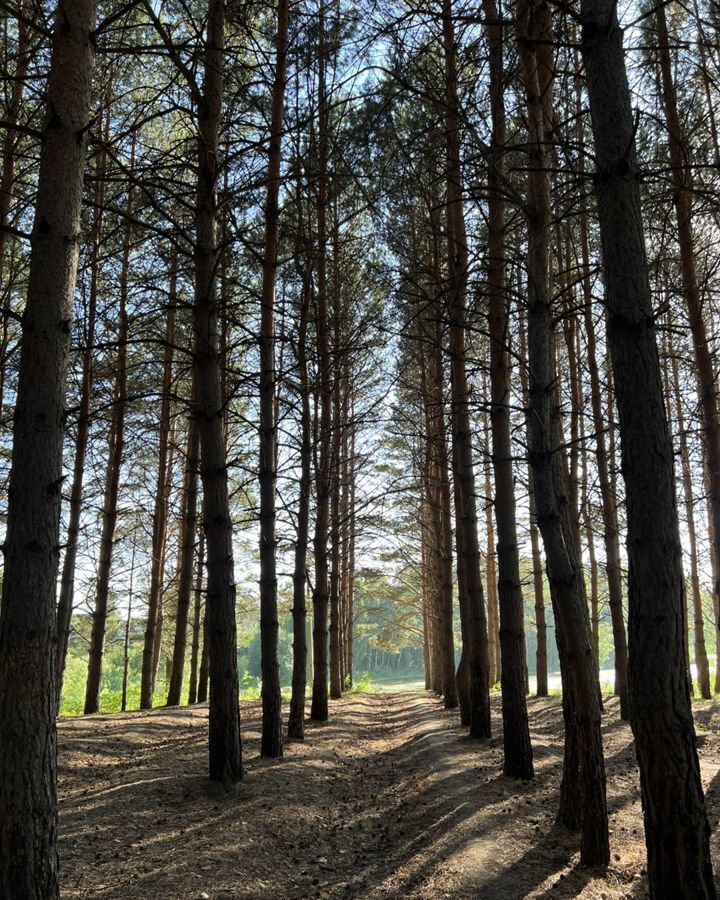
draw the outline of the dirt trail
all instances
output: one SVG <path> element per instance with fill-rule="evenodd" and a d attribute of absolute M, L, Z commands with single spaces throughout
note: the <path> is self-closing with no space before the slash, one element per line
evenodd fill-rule
<path fill-rule="evenodd" d="M 60 723 L 60 804 L 62 897 L 183 900 L 339 898 L 489 898 L 640 898 L 646 895 L 641 817 L 630 730 L 618 720 L 614 701 L 610 701 L 604 728 L 613 855 L 610 871 L 602 879 L 577 867 L 577 839 L 553 825 L 562 754 L 560 701 L 530 701 L 537 778 L 521 784 L 503 777 L 499 711 L 494 697 L 495 739 L 481 744 L 465 738 L 454 713 L 445 712 L 437 701 L 423 694 L 352 695 L 332 705 L 329 725 L 308 727 L 306 742 L 289 744 L 283 762 L 259 759 L 259 704 L 242 704 L 247 779 L 235 790 L 225 791 L 205 779 L 207 709 L 200 707 L 68 720 Z M 718 824 L 718 744 L 714 705 L 699 709 L 704 781 L 708 787 L 713 827 Z"/>

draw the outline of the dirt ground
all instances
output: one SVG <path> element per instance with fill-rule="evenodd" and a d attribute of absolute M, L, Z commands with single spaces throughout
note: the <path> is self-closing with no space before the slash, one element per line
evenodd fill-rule
<path fill-rule="evenodd" d="M 603 729 L 607 764 L 612 863 L 604 878 L 578 867 L 577 837 L 554 825 L 562 755 L 560 699 L 530 700 L 531 726 L 536 765 L 535 781 L 520 784 L 503 776 L 499 698 L 493 697 L 495 738 L 483 744 L 466 738 L 456 716 L 426 694 L 355 694 L 332 704 L 330 724 L 308 727 L 305 742 L 288 744 L 283 762 L 259 758 L 259 703 L 242 704 L 246 781 L 230 792 L 209 783 L 205 774 L 207 708 L 200 707 L 63 720 L 59 727 L 61 865 L 63 898 L 117 898 L 121 900 L 194 900 L 338 898 L 483 898 L 497 900 L 524 898 L 641 898 L 646 896 L 641 810 L 630 729 L 618 719 L 617 700 L 608 700 Z M 707 703 L 696 708 L 703 779 L 708 798 L 716 871 L 720 869 L 720 707 Z"/>

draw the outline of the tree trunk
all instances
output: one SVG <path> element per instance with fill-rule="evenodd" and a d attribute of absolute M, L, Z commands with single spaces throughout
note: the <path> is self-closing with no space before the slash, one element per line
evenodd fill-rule
<path fill-rule="evenodd" d="M 329 642 L 330 658 L 330 698 L 339 699 L 342 694 L 342 680 L 341 649 L 342 645 L 340 595 L 340 519 L 341 471 L 340 462 L 343 426 L 342 420 L 341 335 L 341 301 L 339 224 L 337 202 L 333 206 L 332 257 L 332 274 L 333 372 L 330 479 L 330 570 L 329 593 L 330 617 Z"/>
<path fill-rule="evenodd" d="M 260 616 L 261 638 L 262 702 L 263 715 L 262 722 L 261 755 L 269 757 L 283 757 L 282 707 L 278 650 L 278 622 L 276 556 L 276 485 L 277 441 L 275 345 L 275 316 L 279 213 L 278 204 L 280 181 L 288 35 L 288 0 L 277 0 L 276 62 L 272 92 L 270 136 L 265 214 L 265 238 L 261 303 L 260 348 L 260 425 L 259 429 L 260 539 Z"/>
<path fill-rule="evenodd" d="M 492 457 L 490 416 L 486 413 L 482 414 L 484 487 L 486 550 L 486 576 L 488 631 L 488 657 L 489 682 L 492 687 L 501 680 L 500 620 L 494 518 L 493 462 Z M 491 393 L 484 379 L 483 391 L 486 396 Z"/>
<path fill-rule="evenodd" d="M 121 697 L 121 711 L 125 712 L 127 708 L 127 694 L 129 670 L 129 660 L 130 638 L 134 592 L 135 559 L 136 557 L 136 539 L 133 535 L 133 543 L 129 581 L 127 606 L 124 637 L 123 656 L 123 671 Z"/>
<path fill-rule="evenodd" d="M 585 865 L 606 865 L 609 860 L 609 848 L 599 698 L 579 554 L 567 494 L 564 467 L 559 451 L 561 435 L 560 411 L 556 403 L 555 337 L 549 283 L 550 183 L 548 141 L 552 133 L 552 81 L 554 67 L 550 13 L 548 3 L 531 4 L 521 0 L 517 15 L 518 43 L 527 98 L 529 142 L 527 218 L 528 224 L 528 339 L 530 419 L 530 464 L 532 469 L 538 525 L 543 537 L 563 680 L 563 706 L 566 734 L 560 819 L 568 824 L 578 819 L 581 832 L 581 862 Z"/>
<path fill-rule="evenodd" d="M 98 713 L 110 585 L 110 579 L 117 521 L 119 485 L 125 446 L 125 417 L 127 405 L 127 368 L 128 320 L 127 303 L 128 299 L 133 192 L 130 186 L 128 193 L 120 281 L 120 294 L 118 344 L 114 393 L 114 402 L 108 442 L 108 457 L 106 469 L 98 570 L 89 655 L 84 714 Z M 129 172 L 134 172 L 135 142 L 133 137 Z"/>
<path fill-rule="evenodd" d="M 619 696 L 621 719 L 629 719 L 629 708 L 627 682 L 627 644 L 622 595 L 622 564 L 617 509 L 617 498 L 610 474 L 606 438 L 606 420 L 603 412 L 601 383 L 597 355 L 597 347 L 593 309 L 587 202 L 584 195 L 580 199 L 579 231 L 581 256 L 580 261 L 584 311 L 586 358 L 590 379 L 592 419 L 595 442 L 595 460 L 601 496 L 606 575 L 608 592 L 608 603 L 611 615 L 615 661 L 615 693 Z M 579 152 L 579 175 L 584 178 L 585 164 L 584 124 L 582 120 L 582 98 L 579 91 L 576 98 L 577 131 Z"/>
<path fill-rule="evenodd" d="M 197 412 L 201 451 L 201 476 L 203 491 L 203 524 L 206 540 L 207 566 L 206 632 L 209 655 L 210 704 L 209 715 L 209 775 L 212 780 L 233 783 L 243 779 L 240 729 L 239 694 L 236 647 L 235 591 L 231 517 L 230 512 L 219 355 L 219 323 L 216 278 L 218 255 L 216 232 L 219 134 L 223 85 L 224 0 L 210 0 L 204 55 L 204 85 L 197 99 L 198 123 L 198 178 L 195 217 L 196 238 L 195 249 L 194 357 L 198 394 Z"/>
<path fill-rule="evenodd" d="M 715 898 L 708 842 L 709 830 L 705 809 L 687 681 L 683 633 L 684 586 L 674 487 L 673 453 L 663 401 L 662 384 L 645 250 L 635 147 L 635 126 L 616 9 L 611 0 L 582 0 L 583 29 L 582 44 L 595 144 L 596 175 L 595 180 L 603 255 L 608 344 L 612 361 L 617 405 L 620 417 L 622 461 L 626 489 L 629 575 L 629 655 L 628 682 L 631 717 L 640 772 L 646 835 L 650 895 L 654 898 Z"/>
<path fill-rule="evenodd" d="M 328 124 L 329 106 L 326 83 L 326 28 L 324 7 L 320 17 L 318 58 L 319 78 L 317 205 L 317 242 L 316 283 L 317 319 L 316 323 L 320 401 L 316 474 L 316 511 L 314 541 L 315 569 L 315 582 L 313 594 L 313 681 L 311 711 L 311 719 L 320 723 L 328 720 L 328 609 L 329 605 L 328 540 L 330 492 L 332 377 L 328 330 L 329 326 L 327 287 L 327 232 L 326 227 L 328 184 Z"/>
<path fill-rule="evenodd" d="M 443 388 L 442 320 L 440 302 L 434 294 L 429 311 L 431 317 L 429 359 L 422 369 L 426 382 L 423 388 L 425 425 L 428 438 L 426 468 L 426 495 L 432 532 L 435 578 L 435 605 L 434 614 L 436 639 L 434 643 L 436 652 L 433 667 L 436 691 L 444 695 L 445 708 L 456 708 L 460 701 L 461 717 L 467 706 L 467 725 L 469 725 L 469 699 L 463 693 L 462 668 L 456 678 L 453 625 L 452 544 L 451 503 L 445 418 L 445 402 Z M 439 258 L 436 246 L 433 253 L 435 275 L 439 275 Z M 424 356 L 425 343 L 420 344 L 420 354 Z M 438 236 L 438 229 L 433 229 L 434 242 Z M 464 598 L 459 598 L 464 605 Z"/>
<path fill-rule="evenodd" d="M 468 251 L 463 208 L 458 89 L 457 84 L 457 51 L 450 0 L 443 0 L 442 12 L 445 71 L 445 124 L 447 157 L 448 307 L 451 378 L 451 415 L 456 492 L 455 501 L 459 526 L 456 530 L 459 590 L 460 578 L 464 577 L 469 613 L 469 636 L 468 673 L 470 688 L 470 734 L 474 737 L 489 737 L 491 733 L 490 711 L 487 625 L 480 571 L 480 560 L 472 438 L 469 403 L 470 397 L 466 369 L 466 302 L 468 267 Z"/>
<path fill-rule="evenodd" d="M 524 627 L 524 604 L 520 577 L 510 419 L 511 395 L 508 301 L 506 287 L 505 209 L 501 190 L 504 171 L 503 159 L 506 138 L 504 93 L 503 32 L 495 0 L 484 0 L 483 4 L 490 57 L 490 86 L 492 134 L 488 176 L 488 326 L 490 338 L 490 356 L 492 459 L 495 481 L 494 505 L 497 530 L 498 588 L 500 625 L 504 768 L 505 775 L 525 779 L 533 777 L 533 758 L 529 732 L 526 697 L 526 657 Z"/>
<path fill-rule="evenodd" d="M 100 250 L 102 237 L 105 184 L 106 153 L 102 150 L 98 156 L 95 175 L 94 205 L 89 293 L 85 326 L 85 345 L 82 358 L 82 371 L 73 474 L 69 508 L 69 516 L 61 578 L 57 614 L 58 645 L 57 653 L 58 703 L 60 703 L 70 632 L 73 608 L 75 574 L 82 507 L 84 473 L 90 429 L 90 411 L 92 394 L 98 284 L 100 272 Z M 109 137 L 110 112 L 108 108 L 104 130 L 105 140 Z"/>
<path fill-rule="evenodd" d="M 533 587 L 536 633 L 536 697 L 548 697 L 547 628 L 545 610 L 544 584 L 542 558 L 538 528 L 532 472 L 532 467 L 528 464 L 527 474 L 528 484 L 529 527 L 533 576 Z M 523 406 L 526 412 L 526 429 L 528 444 L 530 439 L 529 393 L 529 382 L 527 362 L 527 343 L 526 326 L 520 305 L 518 309 L 519 327 L 519 361 Z"/>
<path fill-rule="evenodd" d="M 96 6 L 93 0 L 60 1 L 54 29 L 48 88 L 48 113 L 43 130 L 18 383 L 4 553 L 4 568 L 0 614 L 0 895 L 8 900 L 55 900 L 59 896 L 57 844 L 56 758 L 56 591 L 58 570 L 65 384 L 77 266 L 83 176 L 89 120 Z"/>
<path fill-rule="evenodd" d="M 157 636 L 160 613 L 169 497 L 169 483 L 168 472 L 172 467 L 168 465 L 169 440 L 171 425 L 171 396 L 175 333 L 177 264 L 177 253 L 173 248 L 169 279 L 169 303 L 167 314 L 163 356 L 163 378 L 159 425 L 158 469 L 153 518 L 151 576 L 147 620 L 144 638 L 142 666 L 140 708 L 147 709 L 152 707 L 156 665 L 155 649 L 158 643 Z"/>
<path fill-rule="evenodd" d="M 668 29 L 664 4 L 657 2 L 656 17 L 658 29 L 657 51 L 659 55 L 663 104 L 666 119 L 673 184 L 673 199 L 675 207 L 684 296 L 693 343 L 698 390 L 700 421 L 702 429 L 708 492 L 707 502 L 713 523 L 712 536 L 715 556 L 720 559 L 720 418 L 716 381 L 717 373 L 712 356 L 711 343 L 704 320 L 696 267 L 696 252 L 692 221 L 692 203 L 693 181 L 691 167 L 691 152 L 680 122 L 670 54 Z M 702 660 L 696 660 L 703 696 L 709 696 L 709 675 L 707 685 L 700 670 Z M 720 596 L 720 580 L 714 584 L 715 593 Z"/>
<path fill-rule="evenodd" d="M 171 672 L 166 706 L 175 706 L 180 705 L 186 652 L 188 620 L 193 587 L 195 540 L 197 532 L 197 495 L 199 460 L 199 436 L 197 422 L 191 412 L 188 423 L 183 494 L 181 502 L 179 547 L 177 609 Z"/>
<path fill-rule="evenodd" d="M 198 546 L 194 592 L 194 606 L 193 629 L 189 682 L 188 705 L 194 705 L 198 700 L 198 670 L 200 643 L 202 628 L 202 585 L 204 562 L 204 533 L 200 530 Z"/>
<path fill-rule="evenodd" d="M 303 741 L 307 675 L 308 651 L 306 627 L 307 621 L 306 598 L 307 563 L 311 485 L 312 447 L 310 393 L 308 374 L 307 343 L 308 319 L 312 294 L 312 285 L 309 266 L 301 270 L 302 292 L 297 350 L 299 387 L 301 411 L 300 436 L 300 474 L 293 577 L 293 667 L 290 712 L 288 727 L 288 738 Z"/>

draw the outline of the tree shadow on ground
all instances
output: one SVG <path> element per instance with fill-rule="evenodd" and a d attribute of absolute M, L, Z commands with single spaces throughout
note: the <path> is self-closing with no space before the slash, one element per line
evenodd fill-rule
<path fill-rule="evenodd" d="M 401 897 L 416 898 L 571 898 L 595 883 L 608 887 L 606 897 L 643 896 L 633 873 L 615 864 L 606 880 L 577 866 L 578 838 L 554 824 L 562 756 L 562 722 L 559 700 L 530 702 L 537 777 L 531 782 L 517 782 L 502 775 L 502 746 L 498 699 L 493 699 L 495 737 L 484 742 L 469 740 L 458 726 L 458 716 L 427 695 L 353 695 L 333 705 L 328 725 L 308 725 L 306 742 L 289 744 L 282 762 L 259 758 L 259 704 L 242 704 L 247 780 L 231 792 L 210 785 L 204 775 L 206 710 L 200 707 L 133 716 L 100 717 L 61 724 L 61 856 L 63 897 L 183 900 L 191 898 L 359 898 Z M 628 730 L 609 722 L 612 740 L 608 757 L 610 810 L 616 816 L 636 816 L 637 784 L 627 770 L 634 764 Z"/>

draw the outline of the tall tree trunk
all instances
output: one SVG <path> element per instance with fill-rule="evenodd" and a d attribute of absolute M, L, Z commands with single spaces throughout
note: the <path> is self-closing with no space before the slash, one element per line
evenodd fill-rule
<path fill-rule="evenodd" d="M 121 696 L 121 711 L 125 712 L 127 708 L 127 695 L 129 672 L 129 661 L 130 639 L 134 593 L 135 559 L 136 561 L 136 539 L 133 535 L 133 545 L 131 559 L 124 637 L 123 652 L 123 670 Z"/>
<path fill-rule="evenodd" d="M 312 286 L 310 270 L 308 265 L 301 270 L 302 292 L 297 350 L 299 387 L 301 412 L 300 435 L 300 474 L 293 577 L 293 667 L 290 712 L 288 727 L 288 738 L 303 740 L 307 674 L 308 651 L 306 628 L 307 619 L 306 600 L 307 560 L 310 509 L 312 450 L 310 393 L 308 373 L 307 346 L 308 319 L 312 294 Z"/>
<path fill-rule="evenodd" d="M 702 698 L 708 699 L 712 698 L 709 665 L 705 644 L 703 610 L 699 572 L 692 478 L 688 445 L 682 406 L 678 358 L 672 353 L 671 362 L 673 381 L 673 389 L 678 430 L 683 489 L 686 512 L 686 520 L 690 561 L 690 580 L 692 592 L 695 660 L 697 671 L 697 682 Z"/>
<path fill-rule="evenodd" d="M 176 305 L 177 251 L 173 248 L 170 270 L 169 299 L 164 340 L 163 361 L 163 376 L 159 426 L 158 466 L 153 518 L 151 574 L 147 620 L 144 638 L 142 663 L 140 709 L 148 709 L 152 707 L 156 665 L 156 653 L 158 625 L 160 615 L 169 497 L 169 484 L 168 471 L 173 467 L 168 465 L 169 443 L 171 424 L 171 393 L 173 374 Z"/>
<path fill-rule="evenodd" d="M 580 242 L 580 268 L 584 310 L 586 360 L 590 378 L 591 405 L 595 447 L 595 459 L 601 496 L 606 578 L 613 633 L 615 680 L 615 692 L 619 697 L 621 718 L 627 720 L 629 716 L 627 677 L 627 645 L 622 594 L 622 565 L 617 508 L 617 498 L 610 474 L 606 438 L 606 422 L 603 410 L 593 307 L 587 204 L 584 194 L 580 200 L 579 232 Z M 579 154 L 579 176 L 585 177 L 585 131 L 582 113 L 582 98 L 579 88 L 576 94 L 577 131 Z M 581 68 L 576 61 L 576 69 Z"/>
<path fill-rule="evenodd" d="M 210 704 L 209 715 L 209 775 L 212 780 L 234 783 L 243 777 L 240 728 L 239 693 L 236 647 L 235 591 L 232 536 L 219 357 L 219 323 L 216 278 L 218 255 L 216 231 L 219 134 L 223 86 L 224 0 L 209 0 L 207 31 L 204 50 L 204 85 L 197 99 L 198 123 L 198 178 L 195 217 L 196 240 L 195 247 L 194 359 L 198 393 L 197 413 L 200 437 L 203 498 L 203 524 L 206 540 L 207 565 L 206 632 L 209 655 Z"/>
<path fill-rule="evenodd" d="M 318 123 L 317 224 L 316 296 L 317 306 L 317 319 L 316 323 L 320 402 L 316 475 L 316 510 L 314 539 L 315 577 L 313 596 L 313 680 L 311 710 L 311 720 L 322 722 L 328 720 L 328 610 L 329 606 L 328 541 L 330 492 L 332 377 L 328 330 L 329 326 L 327 284 L 327 229 L 326 224 L 328 200 L 328 124 L 329 106 L 326 81 L 326 26 L 323 7 L 319 25 L 318 67 L 319 71 L 318 95 L 319 99 Z"/>
<path fill-rule="evenodd" d="M 341 635 L 340 582 L 340 516 L 341 474 L 340 461 L 342 442 L 342 384 L 340 359 L 342 353 L 341 314 L 341 296 L 339 223 L 337 202 L 333 202 L 332 255 L 332 275 L 333 373 L 331 443 L 330 504 L 330 576 L 329 587 L 330 623 L 329 635 L 330 665 L 330 698 L 339 699 L 342 694 Z"/>
<path fill-rule="evenodd" d="M 348 512 L 349 518 L 348 527 L 347 624 L 347 664 L 346 671 L 349 686 L 353 685 L 354 651 L 354 613 L 355 579 L 356 518 L 355 445 L 356 424 L 355 420 L 354 389 L 351 382 L 350 393 L 350 417 L 349 460 L 348 469 L 349 485 Z"/>
<path fill-rule="evenodd" d="M 709 514 L 713 522 L 712 537 L 715 557 L 720 558 L 720 415 L 716 382 L 717 374 L 712 355 L 711 341 L 705 324 L 696 267 L 696 250 L 693 229 L 691 151 L 680 121 L 671 61 L 666 13 L 662 2 L 656 4 L 656 17 L 658 30 L 657 51 L 659 55 L 663 106 L 665 111 L 673 185 L 673 193 L 684 295 L 693 344 L 708 491 Z M 720 580 L 714 584 L 714 592 L 720 597 Z M 706 686 L 703 681 L 700 688 L 705 692 Z"/>
<path fill-rule="evenodd" d="M 580 515 L 583 521 L 590 568 L 590 615 L 593 653 L 597 672 L 599 678 L 599 637 L 600 615 L 599 586 L 599 577 L 595 546 L 594 526 L 588 484 L 588 458 L 585 429 L 585 417 L 580 415 L 580 442 L 582 447 Z"/>
<path fill-rule="evenodd" d="M 288 35 L 288 0 L 277 0 L 276 57 L 271 106 L 271 119 L 265 213 L 265 238 L 261 303 L 260 348 L 260 449 L 259 472 L 260 494 L 260 608 L 262 693 L 262 722 L 261 755 L 280 758 L 283 754 L 282 712 L 278 642 L 279 629 L 277 599 L 276 548 L 276 483 L 277 445 L 275 344 L 275 314 L 279 216 L 278 201 L 279 197 Z"/>
<path fill-rule="evenodd" d="M 663 401 L 661 373 L 645 251 L 634 136 L 635 126 L 620 29 L 613 0 L 582 0 L 582 46 L 595 144 L 596 175 L 595 180 L 603 255 L 608 346 L 612 360 L 616 398 L 620 418 L 622 462 L 626 489 L 629 577 L 629 652 L 628 683 L 631 719 L 640 771 L 651 898 L 715 898 L 708 842 L 709 830 L 703 795 L 687 681 L 683 638 L 684 585 L 674 486 L 673 453 Z"/>
<path fill-rule="evenodd" d="M 532 467 L 528 464 L 527 472 L 528 486 L 529 528 L 533 577 L 533 588 L 536 634 L 536 696 L 543 697 L 548 696 L 547 628 L 545 610 L 544 583 L 540 538 L 537 526 L 537 517 L 532 472 Z M 529 393 L 529 381 L 527 361 L 527 331 L 521 306 L 518 306 L 519 330 L 519 364 L 523 406 L 526 412 L 526 429 L 528 444 L 530 439 Z"/>
<path fill-rule="evenodd" d="M 558 452 L 561 436 L 560 412 L 556 400 L 555 337 L 549 283 L 550 190 L 548 141 L 552 133 L 552 81 L 554 67 L 550 10 L 546 2 L 532 3 L 521 0 L 517 13 L 518 43 L 527 98 L 529 141 L 527 218 L 528 224 L 528 337 L 530 421 L 530 453 L 538 525 L 543 537 L 563 680 L 563 707 L 565 723 L 565 755 L 560 813 L 561 822 L 574 825 L 578 818 L 581 832 L 581 862 L 586 865 L 605 865 L 610 861 L 598 684 L 595 670 L 580 559 L 567 495 L 564 465 Z"/>
<path fill-rule="evenodd" d="M 186 652 L 188 620 L 193 588 L 195 541 L 197 530 L 197 496 L 199 461 L 199 436 L 197 424 L 191 410 L 188 423 L 183 491 L 181 503 L 179 547 L 177 608 L 171 672 L 168 689 L 167 706 L 180 705 Z M 195 402 L 193 388 L 193 407 Z"/>
<path fill-rule="evenodd" d="M 98 571 L 91 634 L 84 711 L 86 715 L 98 712 L 110 587 L 110 579 L 117 521 L 119 485 L 125 446 L 125 417 L 127 406 L 127 350 L 129 329 L 127 305 L 128 300 L 133 192 L 130 186 L 128 193 L 120 281 L 119 323 L 113 410 L 111 420 L 108 444 L 108 455 L 105 479 Z M 130 162 L 130 173 L 134 172 L 135 150 L 135 138 L 133 137 Z"/>
<path fill-rule="evenodd" d="M 504 768 L 505 775 L 518 778 L 531 778 L 534 773 L 526 704 L 526 657 L 524 627 L 524 604 L 520 576 L 510 418 L 511 400 L 510 343 L 506 273 L 505 213 L 502 189 L 506 135 L 504 92 L 503 33 L 495 0 L 484 0 L 483 4 L 490 57 L 490 86 L 492 134 L 488 176 L 488 326 L 490 337 L 490 356 L 492 459 L 495 481 L 494 507 L 497 530 L 498 584 L 500 625 Z"/>
<path fill-rule="evenodd" d="M 426 496 L 433 539 L 435 582 L 435 604 L 434 615 L 436 639 L 434 643 L 436 655 L 433 665 L 436 691 L 444 696 L 445 708 L 456 708 L 460 701 L 461 715 L 467 705 L 467 722 L 469 726 L 469 700 L 463 695 L 462 672 L 460 668 L 456 679 L 453 625 L 452 544 L 451 498 L 449 477 L 443 382 L 442 326 L 441 304 L 435 295 L 429 311 L 432 319 L 430 326 L 431 339 L 427 364 L 423 362 L 422 369 L 426 382 L 423 389 L 425 424 L 427 436 Z M 435 271 L 439 273 L 439 256 L 435 251 L 433 255 L 438 265 Z M 420 353 L 424 356 L 425 344 L 421 342 Z"/>
<path fill-rule="evenodd" d="M 458 556 L 458 580 L 464 575 L 469 614 L 469 646 L 468 673 L 470 688 L 470 734 L 475 737 L 489 737 L 491 733 L 490 713 L 487 626 L 481 578 L 473 452 L 466 364 L 466 352 L 468 251 L 463 208 L 458 89 L 457 84 L 457 49 L 450 0 L 443 0 L 442 15 L 445 70 L 445 120 L 447 163 L 447 211 L 449 291 L 448 304 L 450 362 L 451 370 L 451 415 L 456 492 L 455 500 L 459 524 L 456 533 Z"/>
<path fill-rule="evenodd" d="M 102 238 L 105 183 L 106 154 L 104 150 L 99 153 L 96 166 L 90 271 L 90 281 L 85 326 L 85 346 L 83 351 L 81 383 L 72 485 L 69 506 L 69 518 L 62 569 L 57 614 L 58 645 L 57 652 L 58 704 L 60 701 L 69 640 L 73 607 L 75 574 L 82 507 L 84 473 L 90 429 L 90 414 L 93 380 L 98 283 L 100 272 L 100 251 Z M 104 134 L 106 141 L 109 135 L 110 112 L 108 108 L 105 123 Z"/>
<path fill-rule="evenodd" d="M 501 679 L 500 621 L 494 516 L 493 463 L 492 457 L 490 416 L 485 411 L 482 416 L 483 445 L 482 452 L 483 458 L 484 480 L 486 552 L 486 579 L 488 634 L 488 658 L 489 682 L 491 686 L 497 684 Z M 490 393 L 487 383 L 483 381 L 483 391 L 486 396 Z"/>
<path fill-rule="evenodd" d="M 199 674 L 198 669 L 203 616 L 202 589 L 204 562 L 204 534 L 200 528 L 194 590 L 194 611 L 189 682 L 188 705 L 194 705 L 198 700 L 198 690 Z"/>
<path fill-rule="evenodd" d="M 83 175 L 89 122 L 96 8 L 95 0 L 60 0 L 55 21 L 48 87 L 48 112 L 43 131 L 17 394 L 5 540 L 0 631 L 0 893 L 6 900 L 55 900 L 59 896 L 57 844 L 56 758 L 56 591 L 58 570 L 65 385 L 77 267 Z"/>

